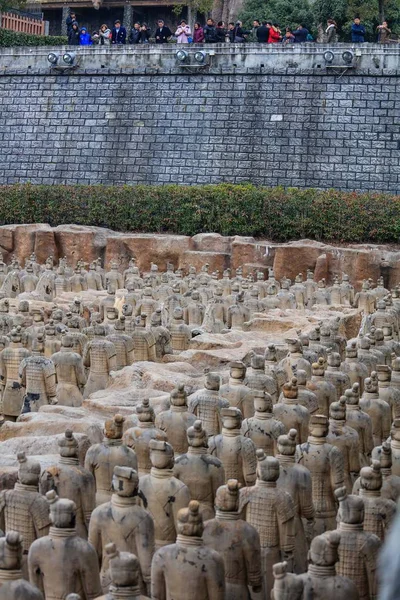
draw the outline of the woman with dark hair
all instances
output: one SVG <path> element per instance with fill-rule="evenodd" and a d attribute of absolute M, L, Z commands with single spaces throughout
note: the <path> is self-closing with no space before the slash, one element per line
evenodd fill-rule
<path fill-rule="evenodd" d="M 143 23 L 140 29 L 140 39 L 139 43 L 142 44 L 148 44 L 149 42 L 150 34 L 150 30 L 147 25 L 146 23 Z"/>
<path fill-rule="evenodd" d="M 336 43 L 338 40 L 337 30 L 337 26 L 336 22 L 332 19 L 331 18 L 327 20 L 327 28 L 325 31 L 326 43 Z"/>
<path fill-rule="evenodd" d="M 280 42 L 282 38 L 280 28 L 279 30 L 279 25 L 275 22 L 270 29 L 269 34 L 268 43 L 276 43 Z"/>
<path fill-rule="evenodd" d="M 111 31 L 107 25 L 103 24 L 100 28 L 99 33 L 99 44 L 102 45 L 111 45 Z"/>
<path fill-rule="evenodd" d="M 193 42 L 196 43 L 203 43 L 204 41 L 204 31 L 199 22 L 196 22 L 194 25 L 193 38 Z"/>

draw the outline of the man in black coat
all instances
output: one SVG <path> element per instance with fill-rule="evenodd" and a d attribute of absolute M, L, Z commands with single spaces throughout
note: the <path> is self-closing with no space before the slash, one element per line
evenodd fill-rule
<path fill-rule="evenodd" d="M 156 29 L 155 36 L 156 44 L 160 44 L 167 43 L 172 34 L 171 30 L 166 26 L 163 20 L 159 19 L 157 23 L 158 24 L 158 28 Z"/>
<path fill-rule="evenodd" d="M 208 43 L 216 43 L 219 41 L 218 38 L 214 20 L 210 18 L 209 18 L 204 28 L 203 27 L 205 42 Z"/>
<path fill-rule="evenodd" d="M 269 24 L 265 21 L 264 20 L 262 24 L 259 28 L 258 26 L 256 33 L 258 42 L 261 43 L 268 43 L 269 34 L 270 28 Z"/>
<path fill-rule="evenodd" d="M 114 26 L 112 30 L 112 44 L 123 45 L 127 44 L 126 43 L 126 39 L 127 33 L 125 27 L 122 26 L 120 21 L 116 20 L 114 24 Z"/>
<path fill-rule="evenodd" d="M 67 35 L 69 35 L 71 31 L 72 27 L 72 24 L 77 21 L 76 16 L 77 15 L 73 12 L 71 12 L 69 16 L 66 19 Z"/>
<path fill-rule="evenodd" d="M 132 44 L 138 44 L 140 43 L 141 35 L 141 26 L 140 24 L 136 22 L 133 27 L 130 34 L 129 39 L 129 43 Z"/>

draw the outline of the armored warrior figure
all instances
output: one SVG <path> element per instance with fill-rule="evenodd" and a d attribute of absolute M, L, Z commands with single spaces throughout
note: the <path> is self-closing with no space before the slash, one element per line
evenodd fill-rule
<path fill-rule="evenodd" d="M 281 422 L 273 417 L 273 404 L 271 396 L 266 391 L 253 390 L 254 400 L 255 416 L 243 420 L 241 428 L 242 435 L 251 439 L 257 448 L 262 448 L 267 456 L 274 456 L 276 452 L 276 445 L 278 437 L 286 432 L 286 426 Z"/>
<path fill-rule="evenodd" d="M 321 356 L 316 363 L 312 363 L 312 375 L 311 379 L 307 384 L 307 388 L 316 395 L 318 404 L 318 413 L 327 416 L 329 415 L 329 408 L 331 404 L 337 400 L 337 391 L 335 385 L 325 379 L 325 361 Z M 310 410 L 310 413 L 315 412 Z"/>
<path fill-rule="evenodd" d="M 359 405 L 360 398 L 359 395 L 359 387 L 357 383 L 354 383 L 351 389 L 347 390 L 345 394 L 346 402 L 346 425 L 356 430 L 359 436 L 360 458 L 360 465 L 365 466 L 369 464 L 372 451 L 374 447 L 372 431 L 372 422 L 370 416 L 366 413 L 362 411 Z"/>
<path fill-rule="evenodd" d="M 361 410 L 370 416 L 372 425 L 372 431 L 374 447 L 379 446 L 389 437 L 390 433 L 392 419 L 391 418 L 391 408 L 387 402 L 380 398 L 378 391 L 378 382 L 377 373 L 373 371 L 370 377 L 365 380 L 365 386 L 364 393 L 359 403 Z"/>
<path fill-rule="evenodd" d="M 348 375 L 351 385 L 358 383 L 360 387 L 361 393 L 364 391 L 364 381 L 369 375 L 369 369 L 363 362 L 358 361 L 358 354 L 357 343 L 354 341 L 346 346 L 345 360 L 341 364 L 340 368 L 342 372 Z"/>
<path fill-rule="evenodd" d="M 156 339 L 151 329 L 146 329 L 146 315 L 141 313 L 140 320 L 137 324 L 132 335 L 134 346 L 134 353 L 135 361 L 147 361 L 156 362 L 157 357 L 156 354 Z"/>
<path fill-rule="evenodd" d="M 345 486 L 349 494 L 351 494 L 354 482 L 358 476 L 360 469 L 360 449 L 359 436 L 356 430 L 346 424 L 346 399 L 343 395 L 338 402 L 331 403 L 330 409 L 329 430 L 326 441 L 336 447 L 341 451 L 344 462 L 344 478 Z"/>
<path fill-rule="evenodd" d="M 108 384 L 110 372 L 116 369 L 116 352 L 114 344 L 105 338 L 105 329 L 103 325 L 95 325 L 95 338 L 87 344 L 85 350 L 83 358 L 83 363 L 85 367 L 89 368 L 89 376 L 84 391 L 84 398 L 88 398 L 90 394 L 106 388 Z"/>
<path fill-rule="evenodd" d="M 25 391 L 19 382 L 19 368 L 22 361 L 30 356 L 30 352 L 22 346 L 21 339 L 22 341 L 21 327 L 17 327 L 10 332 L 10 345 L 2 350 L 0 354 L 0 389 L 2 397 L 2 411 L 6 419 L 14 421 L 20 415 L 24 399 Z"/>
<path fill-rule="evenodd" d="M 0 538 L 0 600 L 43 600 L 43 595 L 38 589 L 27 581 L 28 577 L 23 578 L 22 567 L 23 547 L 21 534 L 15 531 L 9 531 L 5 537 Z"/>
<path fill-rule="evenodd" d="M 381 497 L 382 480 L 381 467 L 379 461 L 373 460 L 371 466 L 362 468 L 360 472 L 360 495 L 364 502 L 365 511 L 364 522 L 364 531 L 375 534 L 383 542 L 387 534 L 396 513 L 396 505 L 394 501 Z"/>
<path fill-rule="evenodd" d="M 209 437 L 214 436 L 220 433 L 222 424 L 221 413 L 221 409 L 229 407 L 229 401 L 220 397 L 220 375 L 216 373 L 207 372 L 205 379 L 205 387 L 192 394 L 189 398 L 188 408 L 201 422 Z"/>
<path fill-rule="evenodd" d="M 57 404 L 56 391 L 56 379 L 55 368 L 53 362 L 43 356 L 43 341 L 40 335 L 34 342 L 31 356 L 25 357 L 21 362 L 19 368 L 19 383 L 26 391 L 22 412 L 37 412 L 41 406 L 49 404 Z"/>
<path fill-rule="evenodd" d="M 278 399 L 278 390 L 276 378 L 266 374 L 265 371 L 265 361 L 264 356 L 258 354 L 254 354 L 251 358 L 251 367 L 247 369 L 244 384 L 249 388 L 255 390 L 263 390 L 272 396 L 272 402 L 276 403 Z"/>
<path fill-rule="evenodd" d="M 298 433 L 298 439 L 300 443 L 305 442 L 307 439 L 310 414 L 307 408 L 298 402 L 298 397 L 297 378 L 293 377 L 290 383 L 283 384 L 283 402 L 276 404 L 273 408 L 273 414 L 275 418 L 283 423 L 287 431 L 292 428 L 296 429 Z"/>
<path fill-rule="evenodd" d="M 167 354 L 172 354 L 171 337 L 169 330 L 166 327 L 162 326 L 162 309 L 157 309 L 151 316 L 151 323 L 150 330 L 154 337 L 155 341 L 155 348 L 157 361 L 161 361 L 163 357 Z"/>
<path fill-rule="evenodd" d="M 239 408 L 244 418 L 248 418 L 254 416 L 254 398 L 253 389 L 244 384 L 246 373 L 246 368 L 244 363 L 238 361 L 230 363 L 230 374 L 229 383 L 221 386 L 220 391 L 220 395 L 229 402 L 229 406 Z"/>
<path fill-rule="evenodd" d="M 81 355 L 73 351 L 73 341 L 70 335 L 62 335 L 60 351 L 51 356 L 51 360 L 55 366 L 57 385 L 56 390 L 58 403 L 61 405 L 78 407 L 82 405 L 83 399 L 82 391 L 86 383 L 86 378 Z"/>
<path fill-rule="evenodd" d="M 125 317 L 121 316 L 121 318 L 117 320 L 114 326 L 114 332 L 107 336 L 106 339 L 113 343 L 116 351 L 116 371 L 132 364 L 134 360 L 134 347 L 132 337 L 125 333 Z"/>
<path fill-rule="evenodd" d="M 187 400 L 187 395 L 183 385 L 180 385 L 172 391 L 170 395 L 170 409 L 166 411 L 162 411 L 157 415 L 155 423 L 157 427 L 166 433 L 168 441 L 174 447 L 175 456 L 185 453 L 188 449 L 187 432 L 188 427 L 192 426 L 196 419 L 195 415 L 188 411 Z"/>

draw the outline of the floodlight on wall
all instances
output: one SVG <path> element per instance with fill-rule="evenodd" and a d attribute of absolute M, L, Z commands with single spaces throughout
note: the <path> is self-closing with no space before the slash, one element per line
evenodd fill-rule
<path fill-rule="evenodd" d="M 202 51 L 196 51 L 194 55 L 194 58 L 197 63 L 201 64 L 205 63 L 207 55 L 206 52 Z"/>
<path fill-rule="evenodd" d="M 58 55 L 52 52 L 50 54 L 49 52 L 47 59 L 50 64 L 54 66 L 55 65 L 58 63 L 59 57 Z"/>
<path fill-rule="evenodd" d="M 64 53 L 62 58 L 64 63 L 69 66 L 71 66 L 74 64 L 76 55 L 72 52 L 67 52 L 65 53 Z"/>
<path fill-rule="evenodd" d="M 334 59 L 334 54 L 333 52 L 328 50 L 328 51 L 325 52 L 323 56 L 326 63 L 332 63 Z"/>
<path fill-rule="evenodd" d="M 186 61 L 188 57 L 188 53 L 184 50 L 181 49 L 176 52 L 176 59 L 181 63 L 185 62 Z"/>
<path fill-rule="evenodd" d="M 345 63 L 349 64 L 352 63 L 354 57 L 354 53 L 352 51 L 348 50 L 347 50 L 342 53 L 342 59 L 343 59 Z"/>

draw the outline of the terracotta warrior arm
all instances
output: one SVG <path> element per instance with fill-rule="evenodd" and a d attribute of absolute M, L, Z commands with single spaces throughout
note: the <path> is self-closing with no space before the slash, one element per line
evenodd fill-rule
<path fill-rule="evenodd" d="M 88 600 L 94 600 L 102 595 L 102 590 L 100 582 L 100 576 L 97 555 L 94 549 L 88 544 L 85 553 L 82 553 L 81 572 L 81 578 L 82 584 L 85 594 L 85 598 Z"/>
<path fill-rule="evenodd" d="M 80 360 L 76 363 L 75 368 L 75 374 L 77 382 L 79 387 L 82 388 L 86 385 L 87 380 L 84 369 L 82 360 Z"/>
<path fill-rule="evenodd" d="M 153 558 L 151 569 L 151 596 L 152 600 L 167 600 L 166 590 L 165 573 L 165 564 L 163 556 L 162 551 L 158 551 Z"/>
<path fill-rule="evenodd" d="M 300 512 L 300 516 L 310 520 L 314 519 L 315 514 L 312 496 L 312 483 L 311 476 L 305 472 L 299 486 L 299 494 Z"/>
<path fill-rule="evenodd" d="M 215 555 L 214 562 L 211 567 L 206 570 L 207 574 L 207 584 L 208 600 L 226 600 L 225 589 L 225 573 L 224 562 L 221 556 L 215 552 L 214 555 Z"/>
<path fill-rule="evenodd" d="M 103 547 L 101 532 L 101 528 L 99 524 L 98 514 L 96 510 L 92 515 L 89 526 L 88 536 L 88 540 L 95 550 L 97 555 L 99 567 L 101 568 L 102 563 Z"/>
<path fill-rule="evenodd" d="M 155 548 L 155 542 L 154 523 L 151 515 L 147 515 L 141 522 L 139 528 L 139 532 L 136 538 L 136 548 L 142 574 L 143 580 L 146 584 L 150 584 L 151 580 L 151 566 Z"/>
<path fill-rule="evenodd" d="M 84 515 L 87 528 L 89 528 L 89 526 L 91 515 L 96 505 L 96 486 L 94 476 L 88 473 L 84 483 L 83 489 L 81 491 L 81 497 L 83 513 Z"/>
<path fill-rule="evenodd" d="M 243 441 L 242 451 L 243 465 L 243 472 L 245 481 L 247 486 L 253 486 L 256 480 L 256 467 L 257 463 L 256 454 L 256 448 L 254 442 L 249 438 L 245 438 Z"/>
<path fill-rule="evenodd" d="M 344 461 L 342 453 L 337 447 L 332 447 L 330 451 L 331 477 L 331 481 L 332 489 L 334 490 L 344 486 Z"/>
<path fill-rule="evenodd" d="M 361 467 L 360 462 L 360 457 L 359 438 L 357 434 L 351 441 L 349 452 L 349 468 L 350 472 L 353 476 L 353 482 L 354 478 L 358 477 L 359 472 Z"/>
<path fill-rule="evenodd" d="M 369 596 L 370 600 L 375 600 L 378 596 L 377 569 L 377 561 L 379 552 L 381 545 L 380 540 L 375 535 L 371 535 L 370 538 L 363 547 L 361 552 L 363 556 L 365 564 L 365 569 L 367 574 L 368 582 Z"/>
<path fill-rule="evenodd" d="M 41 549 L 37 547 L 37 543 L 34 542 L 31 546 L 28 555 L 28 564 L 29 578 L 29 582 L 38 589 L 44 594 L 44 589 L 42 572 L 40 566 L 40 559 Z"/>
<path fill-rule="evenodd" d="M 19 367 L 19 382 L 22 387 L 26 387 L 26 359 L 23 359 Z"/>
<path fill-rule="evenodd" d="M 369 457 L 370 457 L 373 449 L 374 449 L 374 445 L 372 431 L 372 423 L 370 419 L 369 418 L 367 423 L 366 421 L 366 426 L 364 432 L 364 444 L 365 454 Z"/>
<path fill-rule="evenodd" d="M 90 352 L 91 346 L 90 341 L 86 346 L 84 350 L 83 357 L 83 363 L 84 367 L 89 368 L 90 368 L 91 363 L 90 358 Z"/>
<path fill-rule="evenodd" d="M 244 536 L 243 541 L 243 547 L 248 581 L 246 582 L 256 591 L 261 591 L 262 587 L 261 555 L 260 539 L 257 531 L 253 528 L 249 527 Z"/>

